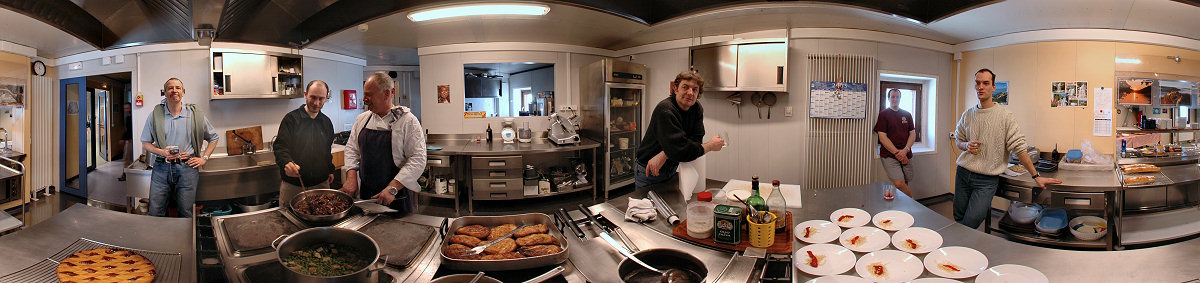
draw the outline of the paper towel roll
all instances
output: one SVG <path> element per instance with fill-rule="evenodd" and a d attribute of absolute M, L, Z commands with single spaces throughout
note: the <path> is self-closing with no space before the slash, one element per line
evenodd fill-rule
<path fill-rule="evenodd" d="M 681 162 L 679 166 L 678 165 L 680 190 L 686 200 L 690 200 L 695 192 L 703 191 L 706 184 L 706 167 L 705 156 L 702 156 L 690 162 Z"/>

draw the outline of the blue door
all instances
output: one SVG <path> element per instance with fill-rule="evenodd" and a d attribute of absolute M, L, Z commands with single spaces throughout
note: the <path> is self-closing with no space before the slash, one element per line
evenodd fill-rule
<path fill-rule="evenodd" d="M 86 129 L 89 122 L 89 105 L 86 87 L 86 79 L 81 77 L 60 80 L 60 115 L 59 134 L 63 141 L 59 143 L 60 161 L 60 177 L 59 184 L 62 192 L 82 198 L 87 199 L 87 147 L 88 142 Z M 78 184 L 74 186 L 68 184 L 68 179 L 77 178 Z"/>

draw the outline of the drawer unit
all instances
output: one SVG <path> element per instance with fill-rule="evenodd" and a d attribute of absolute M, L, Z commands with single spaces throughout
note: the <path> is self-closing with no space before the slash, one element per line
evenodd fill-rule
<path fill-rule="evenodd" d="M 471 166 L 473 170 L 482 170 L 505 169 L 522 169 L 523 165 L 522 156 L 501 156 L 497 157 L 471 157 Z"/>
<path fill-rule="evenodd" d="M 427 166 L 434 167 L 443 168 L 447 168 L 451 167 L 450 160 L 451 156 L 427 155 Z"/>
<path fill-rule="evenodd" d="M 1051 207 L 1059 207 L 1067 209 L 1101 210 L 1105 210 L 1105 202 L 1104 193 L 1085 193 L 1063 192 L 1053 191 L 1051 195 Z"/>
<path fill-rule="evenodd" d="M 504 179 L 523 178 L 523 169 L 493 169 L 481 170 L 477 169 L 472 171 L 472 178 L 495 179 Z"/>
<path fill-rule="evenodd" d="M 518 178 L 514 179 L 497 179 L 475 178 L 472 183 L 472 198 L 478 200 L 496 200 L 519 199 L 523 198 L 523 190 L 522 179 Z"/>
<path fill-rule="evenodd" d="M 1124 190 L 1124 208 L 1126 211 L 1135 210 L 1143 210 L 1161 208 L 1167 206 L 1167 196 L 1166 187 L 1149 187 L 1147 188 L 1132 188 Z"/>
<path fill-rule="evenodd" d="M 1005 184 L 1000 186 L 996 193 L 996 196 L 1007 199 L 1011 200 L 1018 201 L 1025 203 L 1033 203 L 1033 192 L 1031 188 L 1027 188 Z"/>

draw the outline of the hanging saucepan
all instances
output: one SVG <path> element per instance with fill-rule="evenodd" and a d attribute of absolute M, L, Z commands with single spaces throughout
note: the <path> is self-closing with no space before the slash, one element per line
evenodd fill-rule
<path fill-rule="evenodd" d="M 691 255 L 681 251 L 672 249 L 646 249 L 633 254 L 637 258 L 650 265 L 661 270 L 672 269 L 684 270 L 688 278 L 685 280 L 675 280 L 669 281 L 679 283 L 688 282 L 692 282 L 696 283 L 703 282 L 708 275 L 708 271 L 704 264 L 697 258 Z M 624 282 L 638 283 L 641 282 L 662 282 L 662 274 L 645 268 L 627 258 L 618 263 L 618 273 Z"/>
<path fill-rule="evenodd" d="M 767 119 L 771 119 L 771 107 L 776 104 L 777 100 L 777 99 L 776 95 L 772 92 L 766 92 L 762 99 L 763 99 L 763 104 L 765 104 L 768 108 L 768 112 Z"/>
<path fill-rule="evenodd" d="M 752 96 L 751 97 L 751 103 L 756 106 L 758 113 L 759 120 L 760 119 L 762 119 L 761 108 L 763 105 L 763 95 L 759 92 L 754 92 Z"/>
<path fill-rule="evenodd" d="M 318 282 L 322 283 L 333 282 L 378 282 L 378 272 L 386 266 L 386 257 L 381 258 L 377 243 L 364 233 L 348 229 L 332 227 L 317 227 L 303 230 L 290 235 L 282 235 L 272 242 L 272 247 L 277 250 L 277 259 L 284 268 L 284 282 Z M 295 270 L 285 260 L 298 250 L 322 244 L 330 244 L 352 250 L 357 253 L 357 257 L 368 262 L 365 266 L 347 274 L 336 276 L 318 276 L 305 274 Z"/>

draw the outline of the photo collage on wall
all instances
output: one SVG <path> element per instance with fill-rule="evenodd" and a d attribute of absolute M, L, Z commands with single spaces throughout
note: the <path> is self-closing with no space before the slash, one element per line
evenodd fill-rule
<path fill-rule="evenodd" d="M 1087 82 L 1083 81 L 1061 81 L 1057 82 L 1052 82 L 1052 99 L 1050 103 L 1050 107 L 1086 107 L 1088 104 L 1088 93 Z"/>

